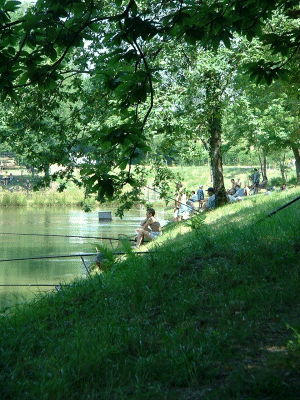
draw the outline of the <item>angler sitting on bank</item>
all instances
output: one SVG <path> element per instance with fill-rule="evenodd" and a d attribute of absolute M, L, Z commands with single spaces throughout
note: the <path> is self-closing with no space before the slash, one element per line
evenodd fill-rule
<path fill-rule="evenodd" d="M 162 235 L 162 231 L 160 223 L 159 223 L 155 217 L 155 210 L 152 208 L 148 208 L 146 212 L 146 218 L 141 224 L 141 228 L 136 229 L 135 232 L 137 233 L 137 237 L 136 248 L 139 248 L 144 238 L 146 238 L 150 241 L 157 238 L 158 236 Z"/>

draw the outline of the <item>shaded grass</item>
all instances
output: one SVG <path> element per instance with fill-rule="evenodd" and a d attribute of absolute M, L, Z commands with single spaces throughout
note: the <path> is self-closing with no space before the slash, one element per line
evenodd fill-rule
<path fill-rule="evenodd" d="M 72 287 L 36 299 L 33 303 L 16 308 L 1 320 L 0 397 L 21 399 L 202 399 L 262 399 L 297 398 L 300 387 L 298 342 L 294 331 L 288 328 L 299 326 L 300 218 L 300 204 L 296 203 L 260 223 L 255 223 L 264 215 L 300 194 L 296 190 L 271 196 L 259 195 L 252 199 L 195 217 L 196 221 L 172 225 L 159 239 L 147 245 L 149 252 L 142 255 L 132 254 L 116 263 L 107 273 L 96 275 L 91 279 L 76 281 Z"/>

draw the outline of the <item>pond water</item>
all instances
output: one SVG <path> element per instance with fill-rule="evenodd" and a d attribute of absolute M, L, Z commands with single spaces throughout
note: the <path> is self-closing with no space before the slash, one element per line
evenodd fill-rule
<path fill-rule="evenodd" d="M 114 215 L 116 210 L 111 209 L 113 217 L 112 221 L 99 221 L 98 211 L 89 213 L 76 209 L 23 209 L 9 208 L 7 209 L 0 209 L 0 310 L 30 299 L 39 292 L 47 290 L 55 290 L 55 286 L 32 286 L 36 285 L 56 285 L 60 283 L 70 284 L 75 278 L 83 276 L 85 272 L 81 258 L 75 255 L 95 252 L 95 244 L 102 244 L 110 247 L 110 241 L 104 240 L 75 237 L 58 237 L 45 235 L 93 236 L 109 238 L 117 238 L 119 234 L 125 234 L 133 238 L 135 234 L 134 230 L 145 217 L 145 209 L 128 210 L 122 220 Z M 49 256 L 57 256 L 59 255 L 73 255 L 69 258 L 60 258 L 38 259 L 11 261 L 1 261 L 2 260 Z M 164 210 L 157 210 L 157 218 L 164 225 Z M 88 265 L 92 257 L 85 256 L 84 259 Z M 46 236 L 36 236 L 27 234 L 37 234 Z M 8 286 L 10 285 L 25 285 L 23 286 Z"/>

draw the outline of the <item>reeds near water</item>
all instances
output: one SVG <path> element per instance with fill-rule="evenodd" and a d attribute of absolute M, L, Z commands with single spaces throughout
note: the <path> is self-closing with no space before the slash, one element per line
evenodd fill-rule
<path fill-rule="evenodd" d="M 79 206 L 83 204 L 84 198 L 84 193 L 80 189 L 67 190 L 61 193 L 53 189 L 47 189 L 41 190 L 37 192 L 30 192 L 26 193 L 25 191 L 13 192 L 6 190 L 0 192 L 0 206 L 5 207 L 12 206 L 10 207 L 31 206 L 38 206 L 55 207 L 59 206 L 63 207 L 74 206 Z"/>

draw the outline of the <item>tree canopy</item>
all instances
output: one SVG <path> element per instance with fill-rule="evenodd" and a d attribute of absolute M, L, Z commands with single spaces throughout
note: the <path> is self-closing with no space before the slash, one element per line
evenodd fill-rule
<path fill-rule="evenodd" d="M 17 0 L 0 0 L 0 92 L 5 110 L 13 110 L 14 118 L 10 118 L 11 130 L 1 135 L 2 141 L 9 139 L 21 143 L 29 155 L 39 155 L 37 159 L 60 163 L 68 167 L 65 175 L 72 171 L 72 157 L 89 154 L 91 160 L 82 167 L 81 176 L 88 193 L 96 192 L 99 199 L 111 198 L 126 184 L 135 185 L 137 181 L 132 176 L 131 164 L 150 151 L 151 137 L 151 114 L 156 106 L 157 95 L 165 93 L 167 77 L 175 74 L 178 88 L 183 77 L 190 77 L 202 54 L 202 63 L 210 63 L 210 72 L 206 71 L 204 80 L 192 94 L 197 104 L 205 89 L 209 102 L 215 104 L 214 112 L 207 121 L 200 112 L 193 120 L 193 124 L 210 124 L 209 137 L 220 141 L 222 128 L 222 107 L 219 94 L 223 89 L 224 69 L 233 75 L 244 70 L 250 78 L 261 84 L 271 84 L 274 80 L 288 79 L 291 73 L 290 65 L 297 64 L 300 40 L 299 19 L 300 15 L 299 2 L 295 0 L 272 0 L 265 2 L 258 0 L 214 0 L 198 1 L 116 0 L 108 2 L 101 0 L 40 0 L 25 8 Z M 213 161 L 219 196 L 225 196 L 220 171 L 222 164 L 221 154 Z M 217 52 L 226 48 L 235 54 L 239 43 L 243 43 L 244 53 L 239 49 L 239 56 L 225 59 Z M 213 77 L 209 53 L 218 57 L 219 73 L 215 68 Z M 219 145 L 209 141 L 211 157 Z M 124 171 L 116 175 L 114 168 Z M 26 116 L 32 122 L 26 125 Z M 19 124 L 13 123 L 18 115 Z"/>

